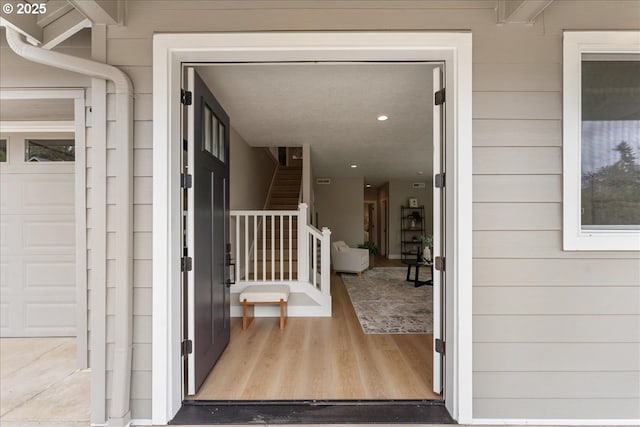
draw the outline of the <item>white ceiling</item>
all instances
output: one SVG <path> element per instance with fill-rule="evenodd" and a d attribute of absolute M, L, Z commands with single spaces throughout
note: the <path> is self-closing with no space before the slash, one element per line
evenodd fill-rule
<path fill-rule="evenodd" d="M 392 179 L 412 179 L 419 181 L 418 171 L 423 171 L 425 176 L 431 175 L 432 153 L 432 64 L 422 63 L 307 63 L 303 64 L 243 64 L 202 66 L 197 68 L 199 73 L 230 116 L 232 127 L 252 146 L 294 146 L 307 143 L 311 145 L 314 174 L 318 177 L 364 177 L 366 182 L 376 185 Z M 381 122 L 376 119 L 379 114 L 389 115 L 389 120 Z M 351 169 L 350 164 L 358 164 L 356 169 Z"/>

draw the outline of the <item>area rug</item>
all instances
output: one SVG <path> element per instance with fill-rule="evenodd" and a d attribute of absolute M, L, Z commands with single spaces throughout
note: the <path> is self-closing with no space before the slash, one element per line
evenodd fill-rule
<path fill-rule="evenodd" d="M 433 333 L 433 321 L 432 286 L 414 287 L 413 282 L 406 281 L 406 267 L 378 267 L 365 272 L 360 276 L 349 274 L 341 274 L 364 334 Z M 420 270 L 420 280 L 427 280 L 431 278 L 429 269 L 425 268 Z"/>

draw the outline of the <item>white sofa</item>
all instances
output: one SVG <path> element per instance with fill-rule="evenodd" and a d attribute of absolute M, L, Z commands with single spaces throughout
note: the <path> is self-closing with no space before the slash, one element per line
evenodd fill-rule
<path fill-rule="evenodd" d="M 369 267 L 369 253 L 368 249 L 354 248 L 349 247 L 344 241 L 336 241 L 331 244 L 331 257 L 333 270 L 337 272 L 347 272 L 360 274 Z"/>

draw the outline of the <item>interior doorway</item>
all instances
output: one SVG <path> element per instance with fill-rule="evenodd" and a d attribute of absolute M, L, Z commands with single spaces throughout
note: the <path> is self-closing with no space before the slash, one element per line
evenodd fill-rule
<path fill-rule="evenodd" d="M 377 202 L 369 202 L 365 201 L 364 206 L 363 214 L 364 230 L 364 241 L 373 243 L 377 247 L 378 242 L 377 233 L 378 228 L 377 224 L 378 220 L 377 215 Z"/>
<path fill-rule="evenodd" d="M 282 146 L 298 139 L 311 146 L 312 183 L 316 177 L 331 176 L 336 186 L 319 188 L 314 206 L 319 213 L 319 225 L 331 228 L 335 240 L 347 240 L 351 211 L 347 206 L 354 202 L 366 208 L 360 219 L 363 231 L 352 244 L 369 243 L 378 246 L 378 211 L 382 211 L 383 254 L 387 256 L 400 245 L 393 239 L 401 222 L 391 214 L 391 203 L 396 217 L 407 200 L 410 182 L 418 172 L 428 175 L 434 161 L 432 153 L 432 70 L 440 65 L 428 62 L 414 63 L 321 63 L 310 64 L 283 63 L 225 64 L 198 64 L 197 68 L 186 67 L 187 73 L 194 73 L 203 89 L 193 91 L 191 104 L 186 103 L 189 149 L 184 174 L 194 176 L 187 191 L 187 240 L 185 255 L 191 259 L 193 272 L 186 273 L 187 331 L 190 353 L 186 353 L 187 399 L 217 400 L 402 399 L 442 400 L 442 394 L 433 392 L 433 329 L 411 336 L 402 336 L 402 332 L 387 333 L 396 358 L 376 357 L 377 362 L 358 369 L 352 388 L 325 380 L 326 373 L 340 356 L 318 357 L 315 368 L 303 369 L 303 377 L 294 383 L 309 384 L 314 388 L 276 386 L 284 379 L 263 372 L 270 357 L 258 348 L 245 344 L 238 346 L 252 332 L 240 332 L 238 319 L 232 319 L 229 347 L 205 380 L 204 371 L 193 378 L 203 357 L 198 331 L 193 329 L 197 301 L 204 299 L 192 295 L 197 292 L 199 257 L 212 258 L 204 270 L 213 271 L 227 261 L 221 250 L 217 256 L 199 251 L 192 241 L 194 235 L 213 240 L 203 247 L 215 247 L 215 234 L 198 226 L 199 209 L 189 197 L 190 192 L 198 193 L 197 158 L 210 156 L 205 135 L 209 125 L 200 105 L 210 105 L 199 93 L 210 91 L 231 119 L 224 126 L 233 129 L 237 145 L 239 140 L 253 150 L 269 148 L 277 150 L 279 169 L 302 167 L 300 148 Z M 357 354 L 379 354 L 375 343 L 381 339 L 364 334 L 342 278 L 336 275 L 331 282 L 335 310 L 342 313 L 327 323 L 325 319 L 290 319 L 279 340 L 267 353 L 287 354 L 291 347 L 297 348 L 300 359 L 313 358 L 313 349 L 286 341 L 289 334 L 306 336 L 321 327 L 327 332 L 316 344 L 323 348 L 347 348 L 351 353 L 349 364 L 359 365 Z M 243 385 L 224 373 L 237 371 L 232 364 L 239 362 L 256 368 L 248 371 Z M 370 380 L 378 372 L 404 372 L 408 375 L 381 377 L 379 381 L 390 386 L 382 392 Z M 271 259 L 261 260 L 262 252 L 250 250 L 252 258 L 246 274 L 251 275 L 253 266 L 270 265 Z M 383 100 L 390 104 L 385 112 L 393 118 L 381 125 L 375 107 L 364 105 L 380 105 Z M 266 247 L 261 241 L 262 224 L 253 222 L 253 246 Z M 399 261 L 395 267 L 389 263 L 379 268 L 399 269 L 399 282 L 405 285 L 406 267 Z M 232 203 L 246 187 L 240 188 L 231 181 L 229 192 Z M 365 182 L 376 182 L 375 191 L 367 196 Z M 228 167 L 234 169 L 234 155 L 227 149 Z M 348 193 L 354 182 L 362 182 L 355 193 Z M 368 87 L 374 84 L 380 93 L 371 94 Z M 270 195 L 255 193 L 255 197 L 264 197 L 264 206 Z M 237 298 L 232 289 L 231 305 L 237 305 Z M 305 332 L 290 332 L 301 324 Z M 219 289 L 218 283 L 210 279 L 212 289 Z M 259 319 L 251 330 L 258 329 L 257 323 L 272 323 Z M 428 324 L 437 323 L 428 312 Z M 215 117 L 214 135 L 220 120 Z M 242 205 L 235 208 L 246 209 L 256 208 Z M 207 199 L 205 206 L 216 205 Z M 338 377 L 349 379 L 350 375 L 342 374 Z M 354 331 L 345 337 L 344 330 Z M 426 195 L 420 199 L 428 204 Z M 234 248 L 231 253 L 243 253 Z"/>

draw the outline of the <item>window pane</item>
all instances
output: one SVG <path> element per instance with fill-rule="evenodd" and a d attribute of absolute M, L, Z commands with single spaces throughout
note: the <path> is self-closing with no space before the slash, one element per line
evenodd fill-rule
<path fill-rule="evenodd" d="M 73 162 L 75 159 L 75 141 L 66 139 L 64 140 L 44 140 L 30 139 L 26 141 L 25 160 L 29 162 L 47 162 L 62 161 Z"/>
<path fill-rule="evenodd" d="M 581 140 L 581 197 L 582 229 L 638 228 L 640 225 L 640 61 L 582 61 L 582 117 Z"/>
<path fill-rule="evenodd" d="M 227 161 L 226 160 L 226 148 L 225 131 L 225 127 L 223 123 L 219 121 L 219 139 L 218 137 L 219 145 L 219 159 L 223 162 Z"/>
<path fill-rule="evenodd" d="M 1 141 L 0 139 L 0 162 L 7 162 L 7 141 L 6 139 L 2 139 Z"/>
<path fill-rule="evenodd" d="M 204 134 L 203 149 L 209 152 L 212 152 L 212 118 L 213 116 L 212 112 L 205 103 L 204 110 Z"/>
<path fill-rule="evenodd" d="M 214 115 L 212 121 L 214 133 L 213 131 L 213 139 L 212 150 L 213 148 L 212 154 L 216 157 L 218 157 L 219 153 L 219 143 L 218 132 L 219 122 L 216 116 Z"/>

